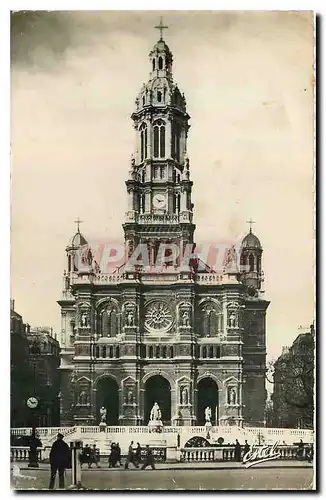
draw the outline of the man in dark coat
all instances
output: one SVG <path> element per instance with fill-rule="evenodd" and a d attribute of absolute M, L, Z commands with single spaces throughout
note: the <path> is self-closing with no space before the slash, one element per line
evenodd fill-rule
<path fill-rule="evenodd" d="M 244 451 L 244 455 L 250 451 L 250 446 L 247 441 L 248 440 L 245 440 Z"/>
<path fill-rule="evenodd" d="M 117 458 L 117 462 L 119 465 L 120 467 L 121 465 L 121 449 L 119 443 L 117 443 L 116 446 Z"/>
<path fill-rule="evenodd" d="M 150 465 L 153 470 L 155 469 L 154 460 L 153 454 L 151 449 L 150 449 L 149 445 L 146 445 L 146 448 L 145 453 L 146 451 L 144 462 L 141 468 L 141 470 L 144 470 L 146 467 Z"/>
<path fill-rule="evenodd" d="M 130 462 L 137 468 L 139 468 L 138 464 L 135 461 L 133 446 L 133 441 L 131 441 L 131 443 L 128 449 L 128 453 L 124 468 L 126 469 L 130 468 L 128 467 Z"/>
<path fill-rule="evenodd" d="M 59 488 L 62 489 L 64 488 L 64 475 L 65 469 L 70 466 L 70 450 L 68 444 L 63 441 L 63 435 L 59 433 L 56 440 L 53 444 L 51 448 L 50 455 L 50 459 L 51 473 L 49 489 L 54 489 L 55 478 L 58 470 L 59 476 Z"/>
<path fill-rule="evenodd" d="M 137 445 L 135 453 L 135 461 L 139 464 L 141 461 L 141 448 L 140 443 L 137 443 Z"/>
<path fill-rule="evenodd" d="M 241 446 L 238 440 L 236 439 L 235 447 L 235 451 L 234 456 L 235 461 L 240 462 L 241 460 Z"/>

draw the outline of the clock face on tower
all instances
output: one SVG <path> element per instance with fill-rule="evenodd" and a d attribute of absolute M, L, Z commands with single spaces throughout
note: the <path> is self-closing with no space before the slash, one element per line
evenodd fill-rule
<path fill-rule="evenodd" d="M 156 208 L 161 209 L 165 208 L 166 202 L 166 198 L 164 194 L 163 194 L 158 193 L 153 196 L 153 206 Z"/>

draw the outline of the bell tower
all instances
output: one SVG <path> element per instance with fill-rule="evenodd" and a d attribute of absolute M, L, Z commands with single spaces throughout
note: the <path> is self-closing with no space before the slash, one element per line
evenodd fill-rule
<path fill-rule="evenodd" d="M 135 110 L 131 116 L 136 136 L 134 152 L 132 156 L 128 180 L 126 182 L 128 197 L 128 209 L 123 227 L 129 257 L 138 244 L 148 244 L 151 249 L 150 253 L 151 265 L 154 261 L 159 243 L 176 243 L 182 250 L 186 244 L 193 244 L 195 226 L 192 222 L 193 216 L 193 206 L 191 196 L 193 183 L 190 179 L 189 162 L 187 155 L 187 141 L 190 117 L 186 110 L 186 99 L 173 80 L 172 67 L 173 55 L 162 37 L 162 30 L 167 28 L 161 22 L 156 28 L 160 30 L 161 36 L 149 54 L 150 73 L 148 82 L 143 84 L 135 103 Z"/>

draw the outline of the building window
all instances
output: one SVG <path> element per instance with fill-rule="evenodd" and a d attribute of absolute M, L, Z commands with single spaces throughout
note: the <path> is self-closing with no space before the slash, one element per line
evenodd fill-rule
<path fill-rule="evenodd" d="M 143 160 L 147 158 L 147 126 L 146 124 L 142 124 L 140 128 L 141 149 L 141 161 L 145 161 Z"/>
<path fill-rule="evenodd" d="M 150 346 L 149 349 L 149 358 L 153 358 L 153 346 Z"/>
<path fill-rule="evenodd" d="M 152 66 L 154 72 L 155 69 L 155 59 L 152 60 Z"/>
<path fill-rule="evenodd" d="M 254 271 L 254 258 L 253 254 L 250 254 L 249 259 L 249 268 L 250 272 Z"/>
<path fill-rule="evenodd" d="M 157 158 L 164 158 L 165 156 L 165 125 L 163 121 L 159 120 L 154 124 L 154 157 Z"/>
<path fill-rule="evenodd" d="M 163 92 L 159 91 L 157 93 L 157 101 L 160 102 L 162 101 L 162 93 Z"/>
<path fill-rule="evenodd" d="M 142 101 L 144 107 L 145 105 L 145 96 L 143 96 Z"/>
<path fill-rule="evenodd" d="M 163 58 L 161 57 L 159 57 L 158 61 L 158 65 L 160 70 L 163 69 Z"/>
<path fill-rule="evenodd" d="M 113 358 L 113 348 L 114 347 L 110 346 L 109 351 L 109 358 Z"/>
<path fill-rule="evenodd" d="M 174 123 L 172 127 L 172 157 L 178 161 L 180 161 L 180 144 L 181 128 L 179 123 Z"/>
<path fill-rule="evenodd" d="M 102 357 L 105 358 L 106 358 L 106 353 L 107 355 L 106 351 L 106 347 L 104 346 L 102 349 Z"/>
<path fill-rule="evenodd" d="M 120 357 L 120 353 L 119 346 L 117 346 L 116 349 L 116 358 L 119 358 Z"/>

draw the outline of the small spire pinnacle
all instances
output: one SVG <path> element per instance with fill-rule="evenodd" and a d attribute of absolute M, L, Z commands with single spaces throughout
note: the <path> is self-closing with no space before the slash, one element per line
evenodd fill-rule
<path fill-rule="evenodd" d="M 168 26 L 164 26 L 163 23 L 163 19 L 161 16 L 160 20 L 160 24 L 156 26 L 155 25 L 155 29 L 159 29 L 160 31 L 160 41 L 163 40 L 163 31 L 164 29 L 168 29 Z"/>
<path fill-rule="evenodd" d="M 252 232 L 252 224 L 253 224 L 256 222 L 252 220 L 252 219 L 251 217 L 249 221 L 246 221 L 246 223 L 250 224 L 250 235 Z"/>
<path fill-rule="evenodd" d="M 79 219 L 81 218 L 77 217 L 78 218 L 74 221 L 77 225 L 77 231 L 79 234 L 80 230 L 80 225 L 83 221 Z"/>

